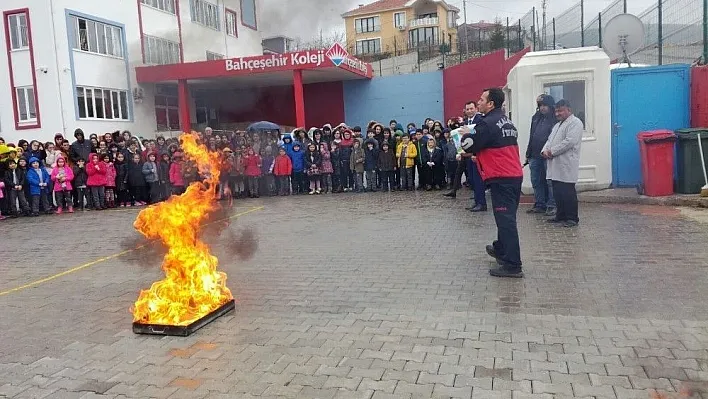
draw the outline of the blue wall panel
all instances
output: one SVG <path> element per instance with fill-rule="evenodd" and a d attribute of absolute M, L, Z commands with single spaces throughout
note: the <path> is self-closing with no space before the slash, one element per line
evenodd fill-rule
<path fill-rule="evenodd" d="M 390 119 L 395 119 L 404 126 L 408 123 L 413 122 L 419 127 L 425 118 L 429 117 L 438 120 L 443 118 L 443 78 L 442 70 L 428 73 L 397 75 L 374 78 L 370 80 L 353 80 L 344 82 L 344 94 L 345 122 L 351 126 L 359 125 L 363 128 L 373 119 L 387 125 Z"/>

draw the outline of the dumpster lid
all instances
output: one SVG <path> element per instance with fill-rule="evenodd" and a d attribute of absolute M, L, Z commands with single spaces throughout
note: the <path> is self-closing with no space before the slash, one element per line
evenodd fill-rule
<path fill-rule="evenodd" d="M 701 134 L 701 139 L 708 139 L 708 128 L 684 128 L 676 130 L 677 135 L 679 140 L 696 140 L 699 133 Z"/>
<path fill-rule="evenodd" d="M 663 141 L 672 141 L 676 139 L 676 134 L 669 130 L 656 130 L 650 131 L 641 132 L 637 134 L 637 139 L 646 143 L 650 142 Z"/>

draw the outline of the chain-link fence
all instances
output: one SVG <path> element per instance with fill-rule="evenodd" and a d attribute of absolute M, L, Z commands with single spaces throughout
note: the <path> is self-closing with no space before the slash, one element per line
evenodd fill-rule
<path fill-rule="evenodd" d="M 633 62 L 650 65 L 676 63 L 708 63 L 708 0 L 652 0 L 656 2 L 638 15 L 645 27 L 645 42 L 643 47 L 630 57 Z M 513 53 L 527 46 L 533 51 L 590 46 L 603 47 L 603 40 L 612 40 L 603 36 L 603 31 L 608 21 L 617 15 L 627 12 L 627 3 L 633 0 L 614 0 L 601 12 L 596 15 L 588 15 L 585 10 L 585 2 L 590 0 L 582 0 L 562 12 L 543 25 L 538 23 L 539 10 L 535 7 L 516 22 L 518 33 L 514 34 L 513 22 L 509 26 L 513 29 L 507 31 L 507 51 Z"/>
<path fill-rule="evenodd" d="M 508 57 L 526 48 L 536 51 L 591 46 L 603 47 L 610 40 L 617 39 L 603 37 L 603 30 L 612 18 L 626 12 L 628 4 L 639 0 L 606 0 L 610 4 L 597 14 L 587 12 L 585 5 L 595 0 L 579 0 L 556 17 L 541 21 L 541 7 L 534 7 L 518 19 L 505 18 L 486 23 L 482 22 L 452 26 L 424 40 L 401 33 L 394 37 L 382 38 L 371 54 L 360 54 L 359 41 L 348 42 L 347 47 L 350 53 L 372 63 L 375 74 L 379 76 L 432 71 L 456 65 L 471 58 L 480 57 L 500 49 L 506 49 Z M 650 0 L 655 3 L 637 15 L 644 24 L 645 32 L 644 46 L 629 57 L 633 63 L 653 65 L 675 63 L 708 63 L 708 0 Z"/>

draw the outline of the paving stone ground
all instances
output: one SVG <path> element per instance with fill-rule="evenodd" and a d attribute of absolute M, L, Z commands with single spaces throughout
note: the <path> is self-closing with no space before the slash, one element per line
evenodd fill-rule
<path fill-rule="evenodd" d="M 370 194 L 264 199 L 239 202 L 232 215 L 263 204 L 264 209 L 239 217 L 220 235 L 211 227 L 209 239 L 237 299 L 237 309 L 187 338 L 133 335 L 129 310 L 139 291 L 161 277 L 159 251 L 147 248 L 112 257 L 140 242 L 132 227 L 135 209 L 2 222 L 0 245 L 0 293 L 103 258 L 110 258 L 37 285 L 0 295 L 0 398 L 447 398 L 651 398 L 655 391 L 674 397 L 708 398 L 708 217 L 701 211 L 665 207 L 581 204 L 581 227 L 569 230 L 547 225 L 542 218 L 519 213 L 526 279 L 501 281 L 487 275 L 492 262 L 482 250 L 495 236 L 493 214 L 473 215 L 463 210 L 466 200 L 446 201 L 437 193 Z M 234 234 L 253 229 L 260 241 L 254 257 L 243 261 L 233 253 Z"/>

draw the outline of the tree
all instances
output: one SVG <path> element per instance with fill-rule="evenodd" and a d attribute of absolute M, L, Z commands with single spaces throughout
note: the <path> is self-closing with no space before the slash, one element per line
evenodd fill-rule
<path fill-rule="evenodd" d="M 297 50 L 306 50 L 327 49 L 331 47 L 335 43 L 345 44 L 346 35 L 344 31 L 337 31 L 331 32 L 325 35 L 321 30 L 319 35 L 307 41 L 303 41 L 302 39 L 298 38 L 295 46 Z"/>
<path fill-rule="evenodd" d="M 504 28 L 500 20 L 496 19 L 494 27 L 490 35 L 490 39 L 489 40 L 490 44 L 490 48 L 492 51 L 495 50 L 505 48 L 505 35 Z"/>

